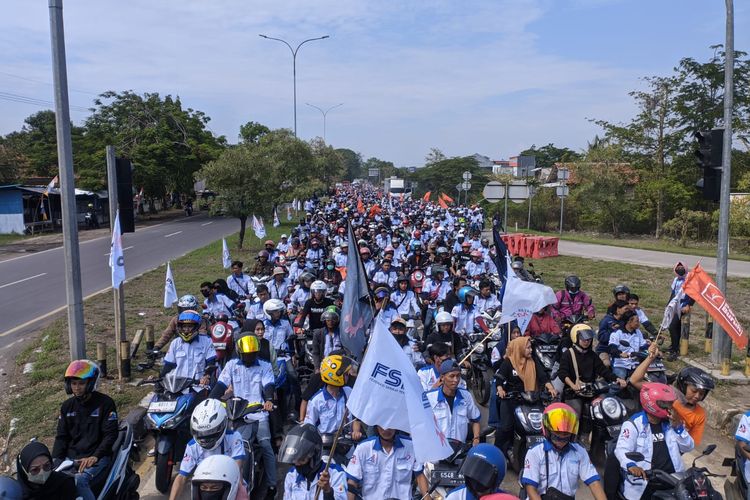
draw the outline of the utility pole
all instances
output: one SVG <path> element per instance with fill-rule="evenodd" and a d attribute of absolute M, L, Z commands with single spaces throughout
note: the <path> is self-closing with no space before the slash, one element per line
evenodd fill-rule
<path fill-rule="evenodd" d="M 57 149 L 62 215 L 64 260 L 65 270 L 67 310 L 70 356 L 72 360 L 86 358 L 86 347 L 84 326 L 78 233 L 70 122 L 62 0 L 49 0 L 49 8 L 54 88 Z"/>
<path fill-rule="evenodd" d="M 111 231 L 114 231 L 114 225 L 119 202 L 118 195 L 118 186 L 116 168 L 116 158 L 114 146 L 108 145 L 106 148 L 106 155 L 108 186 L 109 216 Z M 118 364 L 118 368 L 120 365 L 119 360 L 123 359 L 120 352 L 123 341 L 127 340 L 126 333 L 126 328 L 124 311 L 125 307 L 124 300 L 124 283 L 121 283 L 119 288 L 113 288 L 115 336 Z M 121 369 L 120 371 L 120 378 L 124 377 Z"/>
<path fill-rule="evenodd" d="M 726 296 L 728 253 L 731 169 L 732 138 L 733 96 L 734 90 L 733 73 L 734 59 L 734 23 L 733 0 L 725 0 L 726 8 L 726 29 L 724 81 L 724 113 L 723 117 L 724 127 L 722 159 L 719 224 L 717 258 L 717 285 L 722 292 Z M 722 375 L 729 375 L 731 363 L 731 341 L 718 322 L 714 322 L 712 362 L 720 366 Z"/>
<path fill-rule="evenodd" d="M 319 107 L 309 103 L 305 104 L 316 109 L 322 113 L 323 117 L 323 136 L 324 144 L 326 141 L 326 121 L 328 112 L 343 105 L 343 103 L 340 103 L 329 108 L 325 110 Z"/>

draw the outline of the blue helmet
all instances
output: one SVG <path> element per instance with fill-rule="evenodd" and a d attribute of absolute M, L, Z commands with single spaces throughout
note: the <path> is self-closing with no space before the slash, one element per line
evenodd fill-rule
<path fill-rule="evenodd" d="M 200 324 L 201 316 L 194 310 L 187 310 L 180 313 L 178 317 L 178 323 L 189 322 Z"/>
<path fill-rule="evenodd" d="M 481 443 L 471 448 L 468 453 L 461 467 L 460 472 L 465 478 L 467 487 L 476 497 L 495 492 L 502 482 L 505 476 L 506 470 L 506 461 L 504 455 L 496 446 L 485 443 Z"/>
<path fill-rule="evenodd" d="M 13 500 L 22 500 L 24 497 L 22 488 L 20 484 L 14 479 L 10 477 L 4 476 L 0 476 L 0 498 L 4 499 Z"/>
<path fill-rule="evenodd" d="M 457 296 L 460 303 L 465 304 L 467 296 L 476 296 L 477 294 L 476 290 L 469 286 L 464 286 L 457 292 Z"/>

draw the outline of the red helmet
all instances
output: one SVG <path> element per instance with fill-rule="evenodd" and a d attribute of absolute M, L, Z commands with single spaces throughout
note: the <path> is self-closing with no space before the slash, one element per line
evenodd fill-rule
<path fill-rule="evenodd" d="M 365 246 L 360 248 L 360 254 L 370 254 L 371 252 L 369 248 Z"/>
<path fill-rule="evenodd" d="M 669 418 L 669 411 L 676 400 L 676 394 L 673 388 L 669 385 L 653 382 L 655 383 L 644 383 L 640 392 L 640 400 L 643 410 L 647 413 L 657 418 L 662 419 Z"/>
<path fill-rule="evenodd" d="M 471 243 L 467 241 L 464 241 L 461 245 L 462 248 L 469 247 L 471 246 Z"/>
<path fill-rule="evenodd" d="M 420 238 L 421 236 L 421 231 L 419 230 L 415 230 L 413 234 L 414 238 Z"/>
<path fill-rule="evenodd" d="M 479 250 L 475 250 L 470 253 L 470 257 L 475 258 L 473 257 L 482 258 L 483 256 L 483 254 Z"/>

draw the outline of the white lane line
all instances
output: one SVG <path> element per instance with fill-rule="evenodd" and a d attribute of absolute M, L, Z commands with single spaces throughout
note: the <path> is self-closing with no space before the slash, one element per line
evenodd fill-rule
<path fill-rule="evenodd" d="M 46 275 L 48 273 L 42 273 L 32 276 L 19 280 L 9 283 L 2 285 L 0 285 L 0 289 L 16 284 L 30 280 L 36 278 Z"/>
<path fill-rule="evenodd" d="M 134 248 L 134 246 L 128 246 L 124 248 L 123 247 L 123 251 L 128 250 Z M 108 256 L 110 255 L 110 252 L 107 253 L 103 255 Z"/>
<path fill-rule="evenodd" d="M 205 226 L 212 224 L 215 221 L 211 221 L 201 224 L 202 227 Z"/>
<path fill-rule="evenodd" d="M 168 238 L 175 235 L 182 233 L 184 231 L 176 231 L 178 232 L 171 233 L 164 236 L 166 238 Z"/>

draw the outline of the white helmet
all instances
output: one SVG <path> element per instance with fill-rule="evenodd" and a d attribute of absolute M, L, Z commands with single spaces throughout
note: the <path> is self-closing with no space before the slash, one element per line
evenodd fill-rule
<path fill-rule="evenodd" d="M 178 308 L 189 309 L 193 309 L 193 310 L 198 308 L 198 304 L 196 298 L 192 295 L 187 294 L 180 297 L 177 304 Z"/>
<path fill-rule="evenodd" d="M 316 280 L 311 284 L 310 288 L 311 292 L 320 291 L 326 292 L 327 291 L 327 287 L 326 283 L 320 280 Z"/>
<path fill-rule="evenodd" d="M 263 309 L 266 315 L 270 317 L 272 312 L 276 311 L 281 312 L 285 310 L 285 306 L 283 302 L 279 299 L 268 299 L 263 305 Z"/>
<path fill-rule="evenodd" d="M 442 311 L 437 314 L 435 320 L 437 325 L 438 324 L 448 323 L 452 323 L 455 321 L 454 320 L 451 314 L 445 311 Z"/>
<path fill-rule="evenodd" d="M 209 498 L 218 498 L 222 500 L 236 500 L 241 478 L 239 467 L 233 458 L 225 455 L 217 454 L 205 458 L 195 469 L 191 483 L 192 485 L 192 500 L 199 500 L 210 497 L 200 490 L 202 483 L 222 483 L 222 489 L 219 493 L 219 496 L 213 495 Z"/>
<path fill-rule="evenodd" d="M 196 442 L 203 448 L 209 450 L 213 450 L 220 444 L 224 437 L 227 426 L 227 414 L 225 409 L 219 400 L 210 398 L 201 402 L 194 410 L 191 417 L 190 426 L 191 433 Z"/>

